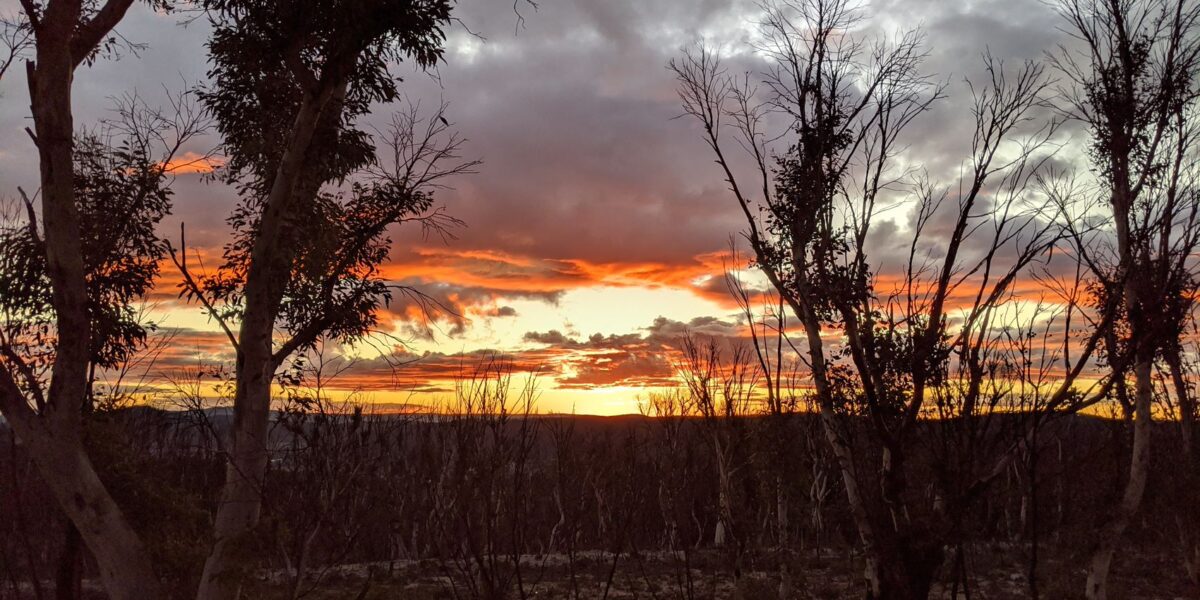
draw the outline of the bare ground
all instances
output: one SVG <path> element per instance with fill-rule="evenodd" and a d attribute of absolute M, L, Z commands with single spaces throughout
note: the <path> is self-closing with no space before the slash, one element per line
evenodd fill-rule
<path fill-rule="evenodd" d="M 572 564 L 565 555 L 523 556 L 520 576 L 524 594 L 517 592 L 516 574 L 507 569 L 513 589 L 507 598 L 565 598 L 623 600 L 711 599 L 780 600 L 777 556 L 746 557 L 741 580 L 736 582 L 728 553 L 708 550 L 684 554 L 644 553 L 638 558 L 626 553 L 616 557 L 608 553 L 591 552 L 578 554 Z M 423 560 L 352 565 L 329 571 L 305 598 L 376 600 L 394 598 L 425 600 L 486 598 L 482 584 L 471 590 L 469 567 L 448 561 Z M 1031 597 L 1027 574 L 1027 556 L 1012 547 L 978 548 L 968 554 L 969 581 L 955 585 L 951 561 L 930 598 L 1018 599 Z M 1179 567 L 1167 554 L 1151 552 L 1123 556 L 1113 574 L 1111 598 L 1131 600 L 1167 600 L 1200 598 Z M 851 600 L 864 597 L 858 576 L 862 562 L 842 554 L 808 552 L 791 560 L 791 592 L 787 599 Z M 1082 597 L 1084 573 L 1081 568 L 1070 568 L 1052 557 L 1041 562 L 1038 573 L 1040 597 L 1050 600 L 1069 600 Z M 288 597 L 282 572 L 260 580 L 248 596 L 267 599 Z"/>

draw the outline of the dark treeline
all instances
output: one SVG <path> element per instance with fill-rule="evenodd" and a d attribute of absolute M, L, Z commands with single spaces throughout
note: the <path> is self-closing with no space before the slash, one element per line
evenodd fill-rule
<path fill-rule="evenodd" d="M 294 599 L 343 589 L 346 596 L 455 598 L 618 597 L 702 598 L 855 597 L 863 559 L 831 456 L 821 438 L 819 417 L 809 412 L 705 417 L 689 410 L 684 392 L 656 398 L 658 417 L 529 416 L 524 400 L 499 393 L 498 380 L 465 383 L 460 410 L 437 415 L 374 415 L 349 405 L 292 406 L 272 419 L 272 463 L 264 481 L 264 518 L 253 534 L 248 595 Z M 1047 424 L 1037 445 L 1026 448 L 969 516 L 936 585 L 945 594 L 1024 598 L 1038 584 L 1047 598 L 1078 596 L 1095 524 L 1123 482 L 1121 457 L 1129 453 L 1127 431 L 1120 420 L 1075 416 Z M 221 444 L 230 434 L 229 412 L 127 408 L 104 413 L 89 423 L 89 446 L 117 500 L 137 511 L 139 528 L 172 594 L 187 595 L 199 573 L 202 549 L 189 541 L 203 534 L 223 465 Z M 0 547 L 4 597 L 74 597 L 92 568 L 22 447 L 4 428 L 0 472 L 4 478 Z M 1132 525 L 1114 588 L 1124 597 L 1157 597 L 1161 593 L 1187 594 L 1186 574 L 1171 565 L 1179 531 L 1163 522 L 1192 510 L 1175 476 L 1178 437 L 1164 423 L 1154 432 L 1163 451 L 1151 467 L 1145 516 Z M 929 422 L 922 437 L 935 441 L 954 424 Z M 914 456 L 917 469 L 935 469 L 937 450 Z M 355 565 L 354 578 L 338 568 Z"/>

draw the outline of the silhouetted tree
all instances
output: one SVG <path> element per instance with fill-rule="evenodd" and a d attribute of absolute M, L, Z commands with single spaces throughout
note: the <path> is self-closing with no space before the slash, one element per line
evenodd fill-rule
<path fill-rule="evenodd" d="M 740 597 L 740 580 L 743 574 L 743 554 L 748 544 L 749 533 L 740 526 L 746 515 L 738 504 L 736 480 L 748 466 L 745 426 L 756 389 L 761 377 L 757 364 L 752 361 L 750 351 L 742 345 L 725 351 L 716 340 L 687 336 L 681 346 L 682 359 L 676 370 L 683 382 L 689 405 L 701 419 L 703 426 L 702 434 L 711 450 L 716 471 L 717 496 L 716 519 L 713 536 L 713 546 L 728 550 L 734 575 L 735 593 Z"/>
<path fill-rule="evenodd" d="M 23 442 L 30 446 L 41 474 L 58 498 L 59 504 L 97 560 L 106 589 L 113 598 L 128 598 L 157 589 L 158 583 L 141 541 L 101 480 L 83 442 L 83 418 L 90 405 L 92 384 L 97 369 L 111 368 L 128 359 L 145 340 L 145 332 L 131 305 L 150 290 L 163 249 L 153 230 L 169 209 L 170 161 L 185 141 L 203 129 L 203 119 L 180 98 L 172 117 L 148 111 L 133 97 L 120 106 L 121 118 L 108 128 L 92 133 L 74 131 L 69 93 L 75 69 L 115 43 L 107 36 L 132 2 L 113 1 L 104 4 L 71 2 L 22 3 L 37 57 L 27 65 L 35 127 L 30 133 L 39 151 L 41 178 L 40 214 L 34 200 L 21 191 L 25 212 L 3 231 L 0 304 L 4 313 L 0 383 L 0 408 Z"/>
<path fill-rule="evenodd" d="M 12 66 L 20 60 L 33 42 L 33 35 L 28 21 L 20 16 L 6 16 L 0 17 L 0 80 L 2 80 Z"/>
<path fill-rule="evenodd" d="M 971 503 L 1015 456 L 1015 439 L 999 454 L 971 446 L 972 463 L 952 478 L 921 480 L 908 461 L 922 444 L 923 418 L 936 416 L 972 421 L 992 414 L 1006 395 L 996 375 L 1002 359 L 1001 309 L 1013 295 L 1017 275 L 1044 258 L 1060 237 L 1049 200 L 1029 201 L 1024 192 L 1049 156 L 1057 123 L 1032 121 L 1049 81 L 1042 67 L 1028 62 L 1013 76 L 985 55 L 988 82 L 973 91 L 975 120 L 970 154 L 957 187 L 942 187 L 917 179 L 908 257 L 894 285 L 878 287 L 879 265 L 867 257 L 868 238 L 881 205 L 900 199 L 906 174 L 895 170 L 901 132 L 942 95 L 942 88 L 919 71 L 925 50 L 919 32 L 903 33 L 895 44 L 869 44 L 851 33 L 864 14 L 847 0 L 815 0 L 769 4 L 759 50 L 772 64 L 764 78 L 765 100 L 744 80 L 726 75 L 715 54 L 702 49 L 673 62 L 685 112 L 697 119 L 746 221 L 755 263 L 786 302 L 803 329 L 802 342 L 827 439 L 838 462 L 849 505 L 866 557 L 866 578 L 871 598 L 925 598 Z M 733 130 L 755 169 L 753 186 L 743 185 L 726 153 L 725 131 Z M 1092 335 L 1047 406 L 1061 408 L 1097 342 Z M 786 132 L 766 131 L 772 113 L 784 115 Z M 949 223 L 943 238 L 931 238 L 935 219 Z M 787 149 L 775 153 L 769 144 L 782 139 Z M 830 329 L 840 333 L 840 344 L 828 341 Z M 933 499 L 920 491 L 935 485 Z M 868 442 L 852 441 L 861 430 Z M 879 473 L 874 487 L 867 473 Z"/>
<path fill-rule="evenodd" d="M 85 414 L 94 411 L 97 372 L 126 370 L 147 344 L 146 317 L 134 304 L 150 293 L 166 250 L 155 230 L 171 206 L 170 182 L 173 158 L 184 143 L 204 129 L 205 123 L 185 93 L 172 99 L 176 110 L 172 118 L 147 108 L 135 97 L 126 97 L 118 105 L 119 120 L 77 136 L 75 153 L 77 198 L 80 212 L 93 347 L 88 365 L 87 397 L 83 407 Z M 4 247 L 4 270 L 0 277 L 0 287 L 5 293 L 2 303 L 8 316 L 5 336 L 16 355 L 42 358 L 29 366 L 38 371 L 54 361 L 53 349 L 47 344 L 35 350 L 43 332 L 53 331 L 51 290 L 46 275 L 45 250 L 31 204 L 26 206 L 25 218 L 14 226 L 0 229 L 0 247 Z M 58 589 L 82 576 L 78 568 L 65 569 L 69 565 L 79 565 L 83 550 L 76 526 L 67 525 L 68 547 L 63 557 Z"/>
<path fill-rule="evenodd" d="M 1183 567 L 1194 584 L 1200 587 L 1200 525 L 1193 517 L 1194 500 L 1200 496 L 1200 448 L 1196 447 L 1196 424 L 1200 420 L 1195 393 L 1197 379 L 1194 347 L 1189 361 L 1181 339 L 1174 339 L 1164 352 L 1166 391 L 1163 395 L 1167 415 L 1175 420 L 1177 426 L 1179 447 L 1183 466 L 1173 492 L 1175 496 L 1172 503 L 1178 525 Z M 1195 335 L 1194 311 L 1187 319 L 1192 324 L 1185 332 Z M 1197 307 L 1192 303 L 1192 312 Z"/>
<path fill-rule="evenodd" d="M 318 589 L 331 569 L 345 561 L 371 525 L 369 521 L 371 504 L 380 499 L 371 493 L 394 429 L 405 426 L 403 419 L 376 414 L 356 394 L 340 402 L 330 397 L 330 390 L 339 376 L 354 367 L 353 361 L 331 356 L 324 347 L 319 346 L 303 356 L 290 370 L 285 402 L 280 409 L 277 426 L 285 432 L 289 440 L 283 452 L 276 457 L 283 467 L 274 471 L 275 486 L 268 477 L 268 505 L 275 507 L 274 514 L 269 512 L 288 576 L 289 599 L 296 600 Z"/>
<path fill-rule="evenodd" d="M 379 276 L 378 266 L 390 250 L 389 227 L 414 218 L 433 228 L 445 227 L 447 219 L 433 208 L 430 190 L 441 178 L 468 168 L 453 162 L 459 138 L 440 135 L 448 128 L 440 111 L 425 123 L 403 114 L 393 126 L 394 156 L 377 156 L 372 136 L 354 125 L 375 104 L 397 99 L 398 83 L 388 65 L 410 59 L 423 69 L 439 61 L 452 5 L 448 0 L 397 0 L 298 2 L 287 0 L 234 1 L 214 0 L 202 3 L 214 27 L 209 46 L 212 84 L 202 95 L 223 137 L 228 161 L 221 176 L 239 188 L 243 200 L 229 219 L 233 232 L 218 273 L 197 280 L 188 273 L 185 259 L 176 258 L 185 276 L 183 294 L 202 302 L 226 333 L 237 354 L 234 431 L 226 478 L 216 517 L 213 548 L 205 567 L 198 596 L 202 600 L 235 598 L 240 580 L 234 573 L 238 543 L 257 523 L 261 508 L 260 485 L 267 463 L 272 380 L 291 355 L 323 338 L 351 342 L 367 334 L 376 323 L 375 307 L 389 301 L 396 290 Z M 277 330 L 287 337 L 276 341 Z"/>
<path fill-rule="evenodd" d="M 110 33 L 134 0 L 109 0 L 104 3 L 78 0 L 21 0 L 25 22 L 19 26 L 32 32 L 35 59 L 26 63 L 34 127 L 30 134 L 38 151 L 41 180 L 41 235 L 54 318 L 53 362 L 48 386 L 30 379 L 27 358 L 7 352 L 0 374 L 0 408 L 24 442 L 35 447 L 39 470 L 54 489 L 59 502 L 98 558 L 106 587 L 115 598 L 130 598 L 139 590 L 155 590 L 154 572 L 135 533 L 100 481 L 82 445 L 81 420 L 86 395 L 91 342 L 88 288 L 74 173 L 74 127 L 70 92 L 75 68 L 94 59 L 103 46 L 112 44 Z"/>
<path fill-rule="evenodd" d="M 1061 48 L 1054 60 L 1066 79 L 1064 113 L 1088 126 L 1092 137 L 1090 156 L 1099 179 L 1098 188 L 1080 191 L 1084 203 L 1105 207 L 1112 227 L 1103 229 L 1103 239 L 1076 234 L 1076 249 L 1096 279 L 1099 299 L 1114 297 L 1121 315 L 1106 343 L 1106 359 L 1121 380 L 1132 374 L 1132 394 L 1117 394 L 1133 420 L 1133 448 L 1127 483 L 1110 519 L 1104 524 L 1088 565 L 1087 598 L 1101 600 L 1107 597 L 1110 564 L 1122 537 L 1141 504 L 1150 460 L 1154 363 L 1175 351 L 1197 286 L 1194 253 L 1200 240 L 1195 175 L 1197 76 L 1200 63 L 1200 4 L 1187 0 L 1065 0 L 1057 4 L 1079 49 Z"/>
<path fill-rule="evenodd" d="M 535 467 L 535 450 L 541 424 L 533 412 L 537 394 L 536 382 L 532 377 L 514 386 L 511 363 L 494 355 L 483 360 L 457 382 L 454 397 L 445 410 L 448 420 L 442 429 L 443 468 L 435 485 L 438 494 L 434 544 L 442 561 L 444 571 L 457 577 L 451 591 L 454 597 L 490 600 L 536 595 L 539 576 L 531 576 L 521 559 L 537 529 L 531 518 Z"/>

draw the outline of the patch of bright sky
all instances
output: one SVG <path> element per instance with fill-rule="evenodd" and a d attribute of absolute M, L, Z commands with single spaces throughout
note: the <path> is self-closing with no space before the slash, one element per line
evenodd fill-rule
<path fill-rule="evenodd" d="M 1020 330 L 1033 330 L 1038 331 L 1049 322 L 1061 316 L 1066 309 L 1066 305 L 1056 301 L 1055 297 L 1049 295 L 1045 298 L 1015 298 L 1005 301 L 999 308 L 993 316 L 989 328 L 998 332 L 1007 329 L 1014 333 Z M 968 310 L 964 308 L 953 312 L 951 330 L 955 329 L 968 317 Z"/>
<path fill-rule="evenodd" d="M 637 414 L 639 410 L 638 400 L 655 391 L 650 387 L 608 386 L 606 387 L 589 389 L 559 388 L 541 395 L 535 407 L 537 411 L 545 413 L 586 414 L 610 416 L 617 415 Z"/>
<path fill-rule="evenodd" d="M 486 38 L 479 34 L 460 25 L 456 27 L 448 34 L 446 44 L 449 57 L 447 63 L 458 67 L 474 65 L 478 61 L 501 56 L 512 52 L 520 47 L 499 36 L 492 38 Z"/>
<path fill-rule="evenodd" d="M 525 333 L 557 330 L 570 337 L 584 339 L 594 334 L 619 335 L 643 331 L 659 316 L 685 322 L 697 317 L 720 314 L 728 312 L 716 303 L 684 289 L 653 287 L 630 287 L 597 286 L 568 291 L 555 303 L 537 300 L 513 299 L 499 299 L 496 304 L 515 308 L 517 315 L 509 317 L 476 317 L 461 335 L 451 337 L 436 335 L 434 341 L 418 340 L 413 342 L 413 351 L 446 351 L 450 347 L 465 351 L 485 349 L 512 349 L 529 344 L 523 340 Z"/>
<path fill-rule="evenodd" d="M 761 48 L 764 41 L 760 25 L 764 15 L 760 10 L 736 14 L 728 13 L 724 19 L 714 19 L 699 31 L 699 37 L 711 45 L 721 58 L 729 58 L 743 53 L 748 46 L 752 48 Z M 762 51 L 754 50 L 755 54 L 762 56 Z M 680 40 L 685 43 L 693 40 Z"/>
<path fill-rule="evenodd" d="M 150 322 L 155 323 L 161 330 L 182 329 L 203 332 L 217 333 L 221 332 L 219 324 L 208 316 L 200 306 L 185 304 L 181 302 L 171 302 L 148 306 L 142 309 Z"/>
<path fill-rule="evenodd" d="M 512 317 L 476 318 L 461 335 L 450 339 L 440 336 L 431 341 L 415 341 L 411 350 L 417 352 L 466 352 L 482 349 L 510 350 L 538 345 L 523 340 L 526 332 L 558 330 L 573 338 L 582 339 L 594 334 L 615 335 L 643 332 L 659 316 L 685 322 L 700 316 L 719 315 L 728 312 L 716 303 L 682 288 L 595 286 L 566 292 L 557 303 L 535 300 L 498 300 L 497 305 L 512 306 L 518 314 Z M 638 413 L 638 397 L 653 390 L 640 387 L 616 386 L 589 389 L 559 388 L 553 376 L 546 374 L 538 378 L 539 398 L 536 410 L 543 412 L 609 415 Z M 392 402 L 408 392 L 374 392 L 373 402 Z M 417 401 L 426 403 L 437 400 L 430 395 L 420 394 Z M 359 351 L 368 355 L 372 349 L 363 347 Z"/>
<path fill-rule="evenodd" d="M 595 333 L 606 335 L 627 333 L 645 328 L 660 316 L 685 322 L 697 317 L 725 313 L 718 305 L 687 290 L 671 288 L 616 287 L 600 286 L 580 289 L 566 294 L 559 305 L 565 320 L 568 315 L 575 329 L 585 336 Z"/>
<path fill-rule="evenodd" d="M 652 388 L 620 386 L 586 389 L 555 387 L 552 380 L 544 377 L 534 379 L 535 393 L 534 412 L 542 414 L 580 414 L 609 416 L 614 415 L 637 414 L 639 410 L 639 399 L 654 391 Z M 358 393 L 341 390 L 330 390 L 330 398 L 336 402 L 351 400 L 385 407 L 403 405 L 415 405 L 430 408 L 453 406 L 452 393 L 414 393 L 409 390 L 376 390 Z M 510 395 L 515 398 L 518 392 L 527 382 L 525 374 L 515 376 L 510 384 Z"/>
<path fill-rule="evenodd" d="M 483 40 L 464 31 L 457 31 L 448 36 L 447 45 L 450 52 L 455 56 L 457 60 L 469 65 L 473 63 L 484 50 L 485 44 Z"/>

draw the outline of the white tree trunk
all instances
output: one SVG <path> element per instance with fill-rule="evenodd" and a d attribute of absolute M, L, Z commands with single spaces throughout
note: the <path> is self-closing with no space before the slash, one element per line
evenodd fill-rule
<path fill-rule="evenodd" d="M 272 338 L 283 288 L 290 274 L 290 254 L 280 247 L 304 167 L 304 162 L 323 111 L 334 96 L 346 90 L 343 82 L 331 85 L 320 94 L 304 97 L 293 124 L 291 137 L 275 174 L 252 251 L 244 292 L 246 306 L 238 337 L 237 386 L 235 393 L 233 443 L 214 526 L 214 542 L 205 564 L 196 598 L 200 600 L 234 600 L 240 595 L 240 579 L 237 575 L 236 548 L 258 523 L 261 507 L 261 487 L 268 463 L 268 439 L 270 415 L 271 386 L 277 366 Z"/>
<path fill-rule="evenodd" d="M 1088 600 L 1108 600 L 1108 579 L 1112 560 L 1117 547 L 1140 505 L 1146 484 L 1148 473 L 1152 427 L 1152 362 L 1148 359 L 1140 359 L 1134 366 L 1135 387 L 1134 441 L 1128 480 L 1120 502 L 1110 521 L 1104 525 L 1089 565 L 1085 593 Z"/>

